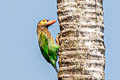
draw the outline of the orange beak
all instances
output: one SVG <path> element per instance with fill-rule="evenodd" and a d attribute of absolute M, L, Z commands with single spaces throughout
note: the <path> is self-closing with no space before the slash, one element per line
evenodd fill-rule
<path fill-rule="evenodd" d="M 47 22 L 46 25 L 48 25 L 48 26 L 53 24 L 57 21 L 55 20 L 51 20 Z"/>

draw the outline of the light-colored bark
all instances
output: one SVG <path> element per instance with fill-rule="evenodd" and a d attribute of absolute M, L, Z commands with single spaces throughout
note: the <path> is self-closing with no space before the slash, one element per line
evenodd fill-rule
<path fill-rule="evenodd" d="M 105 79 L 104 75 L 105 57 L 105 52 L 104 39 L 103 41 L 104 35 L 104 28 L 103 11 L 103 7 L 102 0 L 57 0 L 58 14 L 58 18 L 60 26 L 60 31 L 59 37 L 58 39 L 60 43 L 59 56 L 59 68 L 58 79 L 61 80 L 103 80 Z"/>

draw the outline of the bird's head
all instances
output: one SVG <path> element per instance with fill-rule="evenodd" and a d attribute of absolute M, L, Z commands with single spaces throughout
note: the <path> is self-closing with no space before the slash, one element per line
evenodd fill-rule
<path fill-rule="evenodd" d="M 56 22 L 56 20 L 50 20 L 44 19 L 40 21 L 39 21 L 37 26 L 41 27 L 45 27 L 48 28 L 48 27 Z"/>

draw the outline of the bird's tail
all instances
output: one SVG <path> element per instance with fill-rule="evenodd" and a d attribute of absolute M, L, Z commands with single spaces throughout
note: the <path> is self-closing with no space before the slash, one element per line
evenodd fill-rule
<path fill-rule="evenodd" d="M 57 67 L 55 66 L 54 68 L 58 74 L 58 72 Z"/>
<path fill-rule="evenodd" d="M 56 71 L 57 72 L 58 72 L 56 64 L 57 63 L 53 60 L 52 59 L 51 63 L 54 68 Z"/>

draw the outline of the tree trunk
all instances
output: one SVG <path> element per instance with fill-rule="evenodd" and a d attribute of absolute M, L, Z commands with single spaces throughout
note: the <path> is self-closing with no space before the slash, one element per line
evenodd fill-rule
<path fill-rule="evenodd" d="M 105 52 L 104 39 L 103 41 L 104 35 L 104 30 L 103 11 L 103 1 L 101 0 L 59 0 L 57 1 L 58 13 L 58 18 L 60 26 L 60 33 L 58 39 L 60 43 L 59 56 L 59 68 L 58 79 L 61 80 L 104 80 L 105 78 L 104 70 L 105 64 Z"/>

